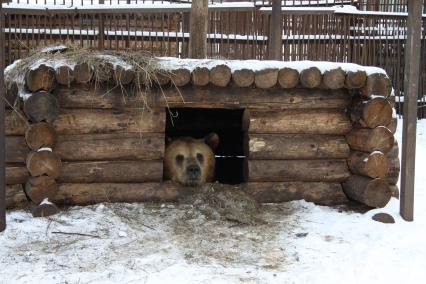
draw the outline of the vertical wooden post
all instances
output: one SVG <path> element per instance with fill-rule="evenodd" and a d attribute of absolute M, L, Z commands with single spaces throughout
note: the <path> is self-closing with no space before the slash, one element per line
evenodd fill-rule
<path fill-rule="evenodd" d="M 184 36 L 186 34 L 184 33 L 189 33 L 190 25 L 190 13 L 185 12 L 183 13 L 182 14 L 182 32 Z M 184 58 L 188 58 L 189 56 L 189 43 L 185 38 L 183 35 L 182 40 L 182 46 L 181 57 Z"/>
<path fill-rule="evenodd" d="M 103 50 L 104 48 L 104 43 L 105 37 L 104 30 L 105 32 L 104 25 L 105 18 L 104 14 L 100 13 L 99 16 L 98 36 L 98 48 L 99 50 Z M 99 4 L 104 4 L 104 0 L 99 0 Z"/>
<path fill-rule="evenodd" d="M 282 52 L 282 19 L 281 4 L 281 0 L 273 0 L 272 5 L 272 12 L 270 24 L 270 35 L 269 58 L 271 60 L 281 60 Z"/>
<path fill-rule="evenodd" d="M 207 57 L 207 38 L 208 16 L 208 0 L 198 0 L 196 1 L 192 1 L 191 11 L 190 18 L 190 28 L 189 51 L 189 58 L 195 58 L 201 59 Z"/>
<path fill-rule="evenodd" d="M 4 103 L 5 97 L 4 71 L 5 63 L 5 56 L 4 52 L 5 48 L 4 29 L 4 20 L 3 13 L 2 4 L 0 1 L 0 232 L 5 230 L 6 226 L 6 213 L 5 190 L 6 185 L 5 176 L 5 118 L 4 120 L 5 112 L 5 107 Z"/>
<path fill-rule="evenodd" d="M 405 50 L 405 67 L 404 90 L 403 127 L 402 159 L 401 184 L 400 211 L 401 217 L 407 221 L 413 221 L 414 197 L 415 169 L 416 137 L 417 111 L 417 103 L 419 87 L 420 58 L 421 42 L 422 16 L 422 0 L 413 0 L 408 2 L 407 35 L 407 40 Z"/>

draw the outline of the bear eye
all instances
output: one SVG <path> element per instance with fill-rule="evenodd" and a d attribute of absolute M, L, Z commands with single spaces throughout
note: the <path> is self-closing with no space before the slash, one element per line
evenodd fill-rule
<path fill-rule="evenodd" d="M 184 160 L 184 156 L 180 154 L 179 153 L 176 157 L 176 163 L 181 164 L 182 164 L 183 160 Z"/>
<path fill-rule="evenodd" d="M 201 163 L 203 162 L 204 158 L 204 156 L 202 154 L 198 153 L 197 152 L 196 158 L 197 156 L 197 160 Z"/>

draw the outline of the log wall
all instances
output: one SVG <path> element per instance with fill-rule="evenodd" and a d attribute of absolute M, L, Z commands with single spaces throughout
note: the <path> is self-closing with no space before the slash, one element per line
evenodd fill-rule
<path fill-rule="evenodd" d="M 211 68 L 179 69 L 172 71 L 172 83 L 166 80 L 161 88 L 155 86 L 150 90 L 135 94 L 132 71 L 114 70 L 112 80 L 120 78 L 121 88 L 111 88 L 111 84 L 94 87 L 90 82 L 91 73 L 77 72 L 80 76 L 64 77 L 63 67 L 54 70 L 44 67 L 32 71 L 27 87 L 34 95 L 19 108 L 6 110 L 6 155 L 7 207 L 15 207 L 30 201 L 34 216 L 54 213 L 55 204 L 84 204 L 107 202 L 175 201 L 182 191 L 179 186 L 163 181 L 163 161 L 166 137 L 166 117 L 169 107 L 244 109 L 242 129 L 246 134 L 245 148 L 247 179 L 240 187 L 261 202 L 280 202 L 301 199 L 325 205 L 333 205 L 347 202 L 349 198 L 373 207 L 385 206 L 391 195 L 396 196 L 399 168 L 398 146 L 393 136 L 397 121 L 392 115 L 392 100 L 388 92 L 388 77 L 376 74 L 368 75 L 364 72 L 347 72 L 340 68 L 322 73 L 316 66 L 300 72 L 290 68 L 255 71 L 247 69 L 232 71 L 226 64 Z M 42 202 L 46 197 L 52 204 L 47 210 Z M 35 78 L 51 76 L 41 84 Z"/>

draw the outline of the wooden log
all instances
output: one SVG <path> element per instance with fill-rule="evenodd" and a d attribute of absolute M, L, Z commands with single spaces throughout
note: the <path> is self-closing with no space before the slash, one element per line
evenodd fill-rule
<path fill-rule="evenodd" d="M 196 67 L 192 72 L 191 77 L 192 83 L 196 86 L 200 86 L 198 87 L 205 86 L 210 82 L 210 71 L 208 68 L 204 67 Z"/>
<path fill-rule="evenodd" d="M 55 86 L 55 70 L 51 67 L 44 64 L 40 64 L 37 68 L 29 70 L 26 74 L 26 85 L 28 90 L 32 92 L 45 91 L 50 92 Z"/>
<path fill-rule="evenodd" d="M 385 178 L 385 179 L 389 184 L 394 185 L 398 183 L 400 175 L 400 160 L 398 156 L 390 158 L 389 159 L 389 170 Z"/>
<path fill-rule="evenodd" d="M 284 68 L 279 70 L 278 77 L 278 81 L 279 85 L 283 88 L 295 88 L 299 83 L 300 82 L 299 77 L 299 73 L 297 70 L 290 68 Z"/>
<path fill-rule="evenodd" d="M 249 134 L 249 158 L 252 159 L 340 159 L 344 159 L 348 157 L 351 152 L 344 136 L 328 135 L 285 134 Z"/>
<path fill-rule="evenodd" d="M 195 58 L 202 59 L 207 57 L 207 32 L 209 23 L 208 0 L 200 0 L 198 1 L 194 1 L 191 5 L 189 25 L 189 44 L 188 48 L 189 58 Z"/>
<path fill-rule="evenodd" d="M 22 165 L 6 165 L 5 171 L 6 177 L 6 184 L 8 185 L 25 184 L 29 177 L 29 175 L 28 171 L 26 167 Z"/>
<path fill-rule="evenodd" d="M 123 68 L 122 66 L 118 65 L 115 68 L 113 75 L 114 80 L 117 84 L 118 85 L 127 85 L 131 83 L 134 79 L 135 78 L 135 74 L 134 70 L 130 69 Z"/>
<path fill-rule="evenodd" d="M 23 114 L 18 113 L 14 110 L 5 110 L 5 135 L 24 135 L 27 127 L 28 123 L 25 119 L 25 115 Z"/>
<path fill-rule="evenodd" d="M 5 152 L 6 157 L 5 162 L 10 164 L 11 163 L 21 163 L 21 164 L 25 163 L 26 158 L 29 152 L 29 150 L 27 146 L 23 137 L 21 136 L 6 136 L 5 139 L 5 144 L 6 154 Z"/>
<path fill-rule="evenodd" d="M 336 160 L 249 160 L 249 171 L 248 180 L 251 181 L 261 182 L 268 181 L 280 182 L 291 181 L 310 181 L 333 182 L 342 182 L 349 178 L 350 174 L 348 167 L 345 160 L 334 159 Z"/>
<path fill-rule="evenodd" d="M 373 178 L 384 178 L 387 174 L 389 170 L 389 163 L 387 157 L 382 153 L 377 151 L 370 154 L 356 151 L 354 151 L 348 158 L 348 165 L 351 172 L 355 174 L 367 176 Z"/>
<path fill-rule="evenodd" d="M 392 108 L 395 108 L 396 100 L 396 96 L 393 94 L 391 94 L 387 99 Z"/>
<path fill-rule="evenodd" d="M 323 79 L 323 83 L 326 89 L 339 89 L 344 87 L 346 74 L 340 67 L 335 69 L 334 69 L 324 72 Z"/>
<path fill-rule="evenodd" d="M 30 208 L 31 214 L 32 212 L 33 217 L 39 218 L 42 217 L 46 217 L 54 215 L 58 213 L 60 211 L 59 210 L 55 204 L 48 202 L 47 203 L 43 203 L 39 205 L 31 203 Z"/>
<path fill-rule="evenodd" d="M 76 64 L 74 68 L 74 74 L 75 80 L 77 83 L 84 84 L 89 83 L 93 76 L 93 70 L 91 66 L 84 62 L 81 63 L 77 64 Z"/>
<path fill-rule="evenodd" d="M 163 158 L 165 146 L 165 139 L 164 134 L 160 133 L 136 133 L 132 134 L 97 134 L 75 135 L 70 135 L 60 136 L 55 152 L 60 156 L 63 161 L 89 161 L 112 160 L 154 160 Z"/>
<path fill-rule="evenodd" d="M 177 87 L 182 87 L 188 84 L 191 80 L 191 73 L 188 69 L 184 68 L 178 68 L 180 69 L 173 70 L 172 73 L 172 79 L 174 83 Z"/>
<path fill-rule="evenodd" d="M 340 183 L 310 182 L 250 182 L 245 184 L 243 188 L 246 192 L 250 194 L 260 203 L 273 203 L 286 202 L 296 200 L 303 200 L 321 205 L 335 205 L 347 203 L 349 201 L 343 191 L 342 187 Z"/>
<path fill-rule="evenodd" d="M 153 182 L 161 182 L 163 178 L 163 161 L 109 161 L 87 162 L 71 162 L 63 163 L 62 171 L 61 174 L 57 180 L 61 183 L 97 183 L 101 182 L 124 183 Z"/>
<path fill-rule="evenodd" d="M 278 77 L 278 69 L 263 69 L 265 70 L 256 71 L 255 74 L 255 84 L 257 88 L 266 89 L 274 87 L 276 85 Z"/>
<path fill-rule="evenodd" d="M 371 207 L 381 208 L 385 206 L 389 201 L 391 197 L 391 190 L 386 181 L 383 179 L 378 178 L 374 179 L 367 177 L 356 175 L 352 175 L 347 181 L 342 184 L 344 191 L 349 198 Z"/>
<path fill-rule="evenodd" d="M 352 104 L 351 111 L 351 120 L 353 124 L 363 127 L 374 128 L 378 126 L 387 126 L 391 122 L 392 118 L 392 109 L 390 105 L 387 100 L 381 97 L 376 97 L 367 101 L 357 100 Z"/>
<path fill-rule="evenodd" d="M 45 122 L 38 122 L 40 123 L 33 124 L 28 127 L 25 134 L 25 140 L 27 144 L 30 149 L 35 151 L 43 147 L 47 147 L 52 148 L 55 146 L 57 139 L 57 135 L 55 129 L 49 124 Z"/>
<path fill-rule="evenodd" d="M 391 121 L 390 122 L 386 127 L 394 134 L 395 134 L 397 129 L 398 123 L 398 119 L 396 117 L 392 117 Z"/>
<path fill-rule="evenodd" d="M 71 183 L 59 184 L 59 191 L 53 201 L 58 204 L 73 205 L 80 205 L 104 202 L 167 202 L 176 201 L 179 195 L 180 190 L 178 186 L 169 182 L 164 183 L 156 182 L 154 183 L 87 183 L 81 184 Z"/>
<path fill-rule="evenodd" d="M 25 187 L 25 192 L 29 199 L 35 204 L 40 204 L 43 200 L 47 198 L 51 201 L 57 193 L 58 189 L 58 186 L 56 182 L 53 178 L 46 176 L 40 176 L 38 177 L 30 177 L 28 181 L 26 182 Z"/>
<path fill-rule="evenodd" d="M 389 159 L 393 158 L 398 157 L 400 156 L 399 151 L 399 145 L 397 140 L 395 138 L 394 144 L 391 150 L 387 153 L 386 154 L 386 155 L 388 158 Z"/>
<path fill-rule="evenodd" d="M 360 89 L 360 94 L 365 97 L 377 96 L 381 96 L 385 98 L 386 98 L 391 94 L 392 88 L 392 84 L 388 76 L 384 74 L 378 73 L 368 75 L 365 86 Z"/>
<path fill-rule="evenodd" d="M 7 185 L 5 189 L 6 193 L 5 200 L 6 208 L 9 209 L 20 207 L 22 207 L 28 203 L 27 199 L 22 186 L 21 184 L 16 184 L 14 185 Z"/>
<path fill-rule="evenodd" d="M 113 76 L 114 70 L 113 66 L 110 62 L 103 60 L 99 60 L 94 66 L 95 68 L 93 78 L 94 76 L 94 80 L 98 83 L 101 83 L 109 81 Z"/>
<path fill-rule="evenodd" d="M 61 161 L 59 157 L 54 153 L 50 151 L 46 150 L 47 151 L 32 152 L 28 155 L 26 163 L 29 172 L 31 176 L 36 177 L 46 175 L 54 179 L 55 179 L 60 175 L 61 171 Z"/>
<path fill-rule="evenodd" d="M 351 100 L 350 94 L 344 89 L 330 91 L 315 89 L 291 89 L 287 90 L 274 88 L 268 89 L 246 88 L 243 93 L 240 88 L 219 88 L 215 87 L 201 88 L 191 86 L 179 88 L 179 92 L 174 88 L 163 89 L 163 92 L 156 92 L 144 93 L 144 96 L 129 96 L 124 99 L 122 93 L 117 91 L 111 91 L 108 93 L 103 89 L 95 89 L 91 88 L 86 90 L 77 87 L 65 88 L 56 88 L 54 94 L 58 97 L 59 103 L 62 108 L 87 108 L 91 109 L 104 108 L 122 109 L 127 108 L 140 108 L 146 100 L 151 105 L 155 107 L 185 107 L 208 108 L 230 108 L 230 109 L 251 107 L 255 104 L 256 108 L 277 109 L 314 109 L 321 108 L 340 109 L 342 110 L 347 108 Z"/>
<path fill-rule="evenodd" d="M 51 123 L 56 120 L 59 114 L 59 105 L 58 101 L 55 96 L 49 93 L 45 92 L 38 92 L 33 94 L 25 101 L 24 106 L 24 111 L 31 122 L 35 123 L 45 121 Z"/>
<path fill-rule="evenodd" d="M 229 67 L 225 65 L 217 65 L 210 70 L 210 82 L 214 85 L 218 87 L 226 87 L 230 81 L 231 77 L 231 71 Z"/>
<path fill-rule="evenodd" d="M 249 69 L 243 69 L 239 70 L 235 70 L 232 74 L 232 79 L 236 86 L 241 87 L 248 87 L 252 85 L 254 81 L 255 76 L 253 71 Z"/>
<path fill-rule="evenodd" d="M 250 111 L 250 120 L 249 133 L 263 133 L 314 134 L 331 134 L 340 135 L 348 133 L 351 130 L 352 126 L 347 116 L 343 111 L 319 109 L 320 110 L 298 110 L 276 111 Z"/>
<path fill-rule="evenodd" d="M 400 194 L 399 189 L 397 185 L 389 185 L 390 189 L 391 189 L 392 197 L 397 198 L 395 199 L 399 199 Z"/>
<path fill-rule="evenodd" d="M 69 87 L 74 81 L 75 80 L 74 73 L 73 69 L 66 65 L 65 65 L 57 67 L 56 69 L 55 76 L 56 80 L 59 84 L 64 85 Z"/>
<path fill-rule="evenodd" d="M 322 75 L 320 70 L 316 67 L 312 67 L 302 71 L 300 74 L 300 81 L 303 86 L 307 88 L 314 88 L 319 87 L 322 81 Z"/>
<path fill-rule="evenodd" d="M 164 132 L 165 126 L 165 110 L 155 110 L 151 111 L 138 109 L 119 112 L 108 110 L 82 109 L 76 109 L 74 110 L 63 110 L 61 114 L 54 123 L 54 127 L 59 134 L 74 134 L 97 133 L 121 133 L 125 132 L 132 133 L 157 132 Z"/>
<path fill-rule="evenodd" d="M 373 129 L 368 129 L 362 128 L 358 129 L 354 129 L 346 135 L 346 139 L 351 149 L 364 152 L 370 153 L 375 151 L 379 151 L 385 154 L 391 150 L 394 144 L 395 139 L 391 131 L 384 127 L 380 126 Z"/>
<path fill-rule="evenodd" d="M 361 88 L 365 85 L 367 78 L 367 73 L 364 71 L 348 71 L 346 75 L 345 82 L 345 84 L 346 88 L 351 89 L 357 89 Z"/>
<path fill-rule="evenodd" d="M 155 72 L 155 75 L 152 80 L 154 84 L 155 85 L 160 86 L 164 86 L 170 84 L 172 74 L 166 71 L 162 70 L 159 70 Z"/>

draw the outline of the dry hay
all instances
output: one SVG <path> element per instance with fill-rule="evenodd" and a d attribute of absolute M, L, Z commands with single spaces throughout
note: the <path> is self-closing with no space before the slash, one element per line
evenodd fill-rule
<path fill-rule="evenodd" d="M 260 204 L 250 195 L 237 186 L 228 185 L 217 183 L 211 183 L 189 190 L 188 194 L 180 199 L 179 202 L 185 204 L 191 204 L 197 210 L 208 218 L 215 220 L 224 220 L 236 222 L 242 224 L 256 225 L 264 223 L 258 216 L 259 214 Z"/>
<path fill-rule="evenodd" d="M 25 76 L 29 70 L 33 69 L 42 64 L 47 65 L 55 69 L 60 66 L 67 65 L 73 68 L 75 65 L 85 63 L 89 65 L 93 72 L 93 76 L 92 81 L 97 88 L 108 79 L 108 83 L 112 83 L 112 89 L 116 88 L 120 88 L 124 101 L 129 94 L 128 90 L 117 77 L 111 76 L 114 71 L 115 66 L 120 66 L 127 70 L 129 69 L 134 72 L 134 79 L 131 85 L 131 93 L 142 96 L 143 105 L 140 108 L 149 108 L 145 94 L 155 86 L 158 86 L 162 93 L 161 84 L 161 79 L 166 78 L 170 79 L 171 84 L 177 88 L 173 80 L 173 73 L 161 67 L 159 60 L 147 52 L 141 51 L 99 51 L 68 44 L 59 46 L 45 47 L 31 51 L 29 56 L 19 60 L 6 69 L 5 74 L 5 83 L 8 90 L 18 87 L 19 95 L 23 96 L 27 93 L 25 87 Z"/>

